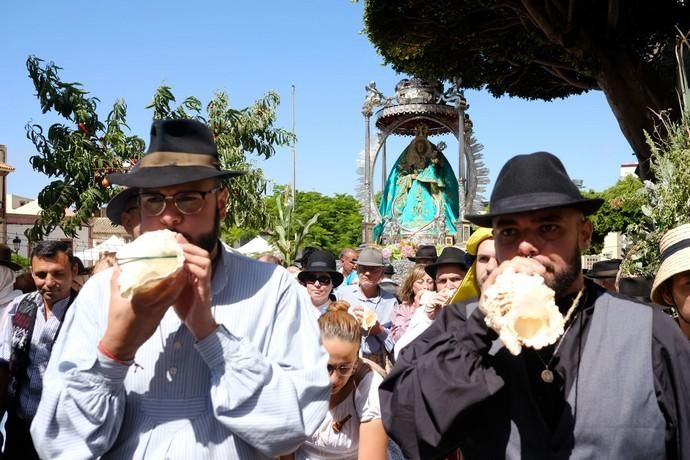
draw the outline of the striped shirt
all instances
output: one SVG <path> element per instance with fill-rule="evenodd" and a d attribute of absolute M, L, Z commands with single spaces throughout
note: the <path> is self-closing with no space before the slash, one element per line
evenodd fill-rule
<path fill-rule="evenodd" d="M 29 359 L 26 371 L 27 375 L 22 377 L 17 408 L 19 417 L 24 420 L 31 420 L 35 415 L 41 396 L 43 388 L 43 377 L 50 358 L 53 343 L 58 332 L 70 300 L 69 296 L 55 303 L 52 308 L 50 316 L 46 319 L 46 308 L 40 292 L 36 291 L 15 298 L 9 305 L 6 320 L 3 321 L 0 336 L 0 361 L 9 362 L 11 353 L 13 328 L 12 321 L 19 305 L 24 298 L 30 299 L 37 307 L 36 317 L 33 329 L 29 351 Z"/>
<path fill-rule="evenodd" d="M 319 333 L 310 306 L 301 302 L 296 283 L 283 268 L 249 259 L 224 250 L 213 280 L 212 311 L 219 326 L 209 337 L 197 342 L 172 309 L 168 310 L 154 334 L 137 351 L 135 359 L 143 368 L 118 364 L 97 352 L 97 344 L 104 333 L 107 321 L 111 270 L 96 275 L 87 282 L 69 311 L 46 373 L 44 394 L 31 430 L 37 450 L 42 458 L 61 459 L 101 458 L 139 459 L 263 459 L 292 451 L 315 431 L 326 414 L 330 387 L 326 366 L 328 357 L 319 344 Z"/>

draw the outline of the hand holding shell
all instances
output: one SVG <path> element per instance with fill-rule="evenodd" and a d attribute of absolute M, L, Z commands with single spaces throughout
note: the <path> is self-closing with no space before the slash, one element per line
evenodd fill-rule
<path fill-rule="evenodd" d="M 531 275 L 515 272 L 512 268 L 508 268 L 498 275 L 494 284 L 487 288 L 483 294 L 479 307 L 486 316 L 485 320 L 487 325 L 499 334 L 500 339 L 509 351 L 514 355 L 519 355 L 523 346 L 539 349 L 555 343 L 564 331 L 564 319 L 555 302 L 555 294 L 553 290 L 546 286 L 542 277 L 535 274 Z"/>

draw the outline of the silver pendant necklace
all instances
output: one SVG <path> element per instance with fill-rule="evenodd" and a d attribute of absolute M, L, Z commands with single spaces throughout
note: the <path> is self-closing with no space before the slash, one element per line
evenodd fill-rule
<path fill-rule="evenodd" d="M 573 316 L 573 321 L 569 321 L 576 311 L 580 300 L 583 294 L 585 287 L 583 286 L 578 293 L 567 312 L 564 321 L 567 326 L 564 332 L 559 339 L 552 355 L 547 364 L 535 349 L 535 352 L 538 358 L 544 367 L 540 374 L 542 381 L 551 384 L 554 380 L 554 374 L 550 367 L 557 354 L 566 335 L 569 331 L 575 319 Z"/>

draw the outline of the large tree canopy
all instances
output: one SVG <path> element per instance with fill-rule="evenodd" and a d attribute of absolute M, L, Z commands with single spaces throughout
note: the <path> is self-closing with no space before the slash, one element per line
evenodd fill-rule
<path fill-rule="evenodd" d="M 648 172 L 649 147 L 645 140 L 644 131 L 653 132 L 656 118 L 653 112 L 676 108 L 671 116 L 679 117 L 674 49 L 678 32 L 690 30 L 690 6 L 682 0 L 634 0 L 630 1 L 572 0 L 366 0 L 365 21 L 369 37 L 388 63 L 397 70 L 419 76 L 448 80 L 460 78 L 464 88 L 487 88 L 495 97 L 506 95 L 529 99 L 553 100 L 595 89 L 603 90 L 622 130 L 642 164 L 641 172 L 645 177 Z"/>

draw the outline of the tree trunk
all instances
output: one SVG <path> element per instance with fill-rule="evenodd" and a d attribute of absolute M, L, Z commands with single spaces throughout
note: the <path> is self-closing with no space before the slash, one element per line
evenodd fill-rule
<path fill-rule="evenodd" d="M 659 81 L 659 75 L 649 79 L 646 71 L 640 64 L 639 59 L 631 57 L 628 53 L 617 49 L 612 49 L 599 53 L 600 71 L 596 78 L 597 82 L 604 93 L 624 135 L 630 144 L 639 162 L 638 175 L 643 179 L 651 179 L 648 162 L 651 152 L 645 138 L 645 131 L 652 136 L 659 119 L 653 112 L 659 112 L 673 108 L 670 114 L 672 119 L 679 119 L 679 112 L 672 79 L 665 85 Z"/>

